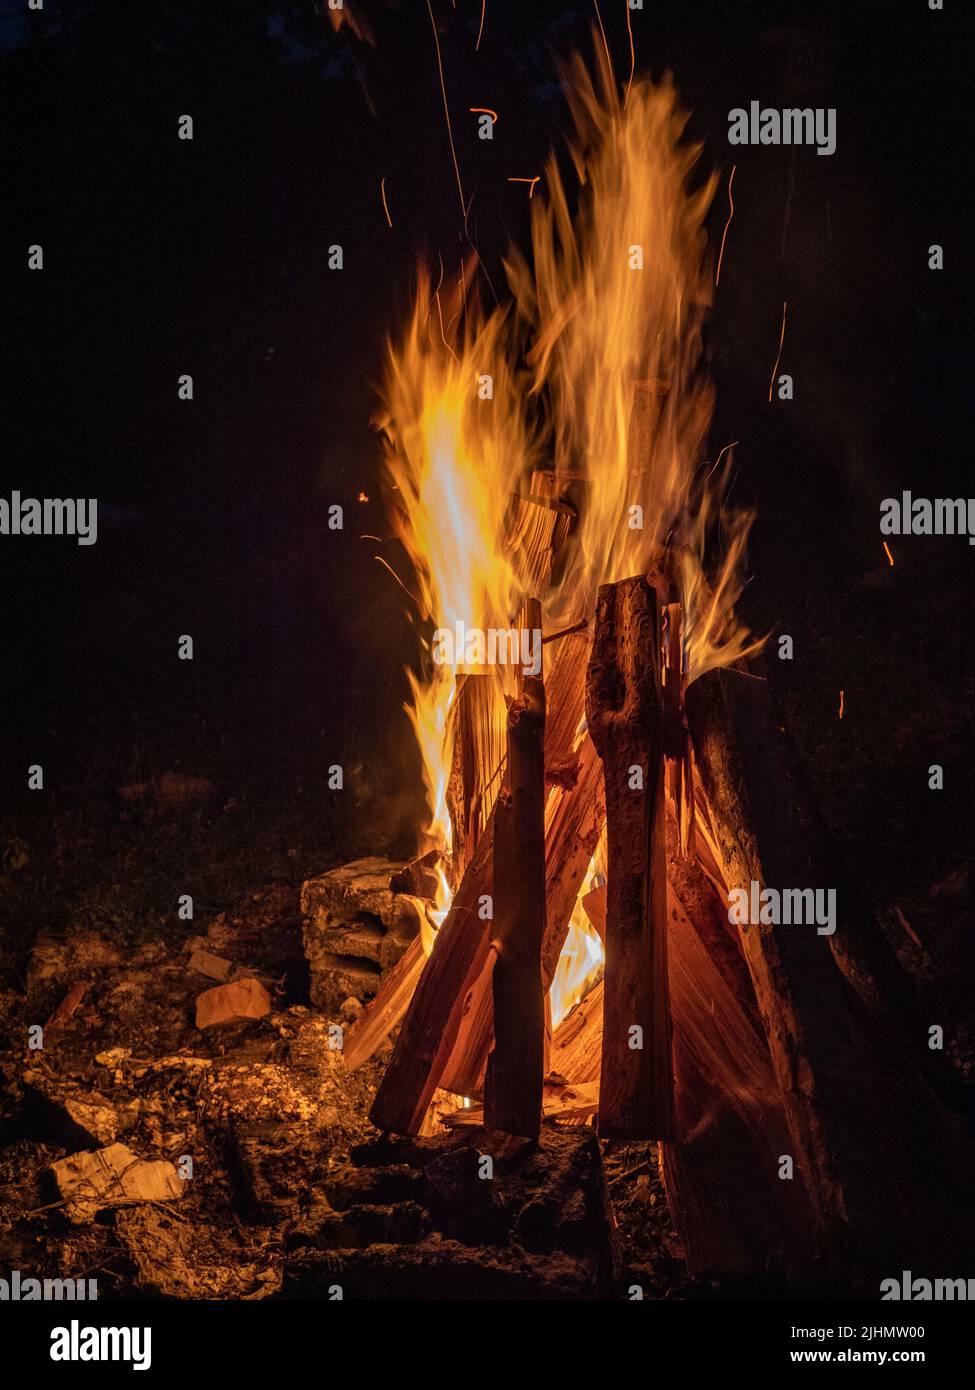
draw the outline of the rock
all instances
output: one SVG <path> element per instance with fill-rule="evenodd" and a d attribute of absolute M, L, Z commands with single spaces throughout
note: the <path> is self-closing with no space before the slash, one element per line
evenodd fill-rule
<path fill-rule="evenodd" d="M 107 1067 L 115 1067 L 132 1057 L 132 1048 L 118 1046 L 96 1054 L 94 1059 L 96 1064 Z"/>
<path fill-rule="evenodd" d="M 26 1073 L 24 1100 L 26 1114 L 37 1126 L 41 1134 L 71 1150 L 89 1149 L 94 1145 L 108 1145 L 114 1141 L 119 1131 L 119 1118 L 113 1105 L 103 1096 L 96 1092 L 65 1091 L 61 1086 L 38 1073 Z"/>
<path fill-rule="evenodd" d="M 201 1029 L 229 1023 L 266 1017 L 271 1011 L 271 1001 L 267 991 L 257 979 L 245 978 L 226 984 L 217 986 L 201 994 L 196 1000 L 196 1026 Z"/>
<path fill-rule="evenodd" d="M 223 957 L 202 949 L 198 949 L 193 952 L 188 963 L 188 969 L 221 982 L 226 982 L 230 980 L 235 968 L 232 962 Z"/>
<path fill-rule="evenodd" d="M 141 1158 L 125 1145 L 117 1143 L 96 1151 L 81 1153 L 55 1162 L 51 1167 L 57 1187 L 66 1203 L 66 1213 L 74 1224 L 83 1224 L 93 1219 L 99 1210 L 109 1207 L 143 1202 L 175 1200 L 184 1196 L 184 1187 L 173 1164 L 166 1160 Z"/>
<path fill-rule="evenodd" d="M 368 998 L 377 993 L 383 974 L 397 962 L 418 933 L 425 908 L 424 900 L 408 893 L 392 891 L 389 880 L 409 867 L 400 862 L 367 856 L 305 882 L 301 892 L 304 949 L 311 971 L 310 994 L 313 1003 L 327 1010 L 337 1010 L 348 997 Z"/>

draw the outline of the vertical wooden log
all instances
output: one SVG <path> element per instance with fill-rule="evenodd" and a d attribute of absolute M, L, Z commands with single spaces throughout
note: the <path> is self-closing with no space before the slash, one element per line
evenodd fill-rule
<path fill-rule="evenodd" d="M 456 675 L 456 696 L 451 713 L 453 754 L 451 772 L 445 793 L 452 826 L 451 883 L 459 884 L 486 824 L 500 781 L 499 770 L 505 754 L 505 708 L 501 678 L 497 670 L 461 671 Z"/>
<path fill-rule="evenodd" d="M 583 716 L 585 679 L 590 639 L 587 631 L 561 638 L 554 646 L 552 665 L 546 670 L 545 773 L 550 785 L 546 819 L 546 878 L 547 922 L 542 954 L 543 987 L 548 991 L 566 935 L 569 918 L 605 819 L 602 792 L 602 768 L 587 738 L 577 756 L 572 747 Z M 492 969 L 495 955 L 488 953 L 484 968 L 465 996 L 461 1021 L 451 1054 L 439 1082 L 445 1089 L 469 1096 L 481 1091 L 493 1036 Z"/>
<path fill-rule="evenodd" d="M 604 1017 L 600 1087 L 599 1130 L 604 1138 L 657 1139 L 674 1137 L 670 1018 L 666 947 L 667 899 L 662 736 L 660 722 L 658 607 L 656 593 L 640 576 L 599 589 L 594 640 L 587 681 L 586 708 L 589 731 L 603 764 L 607 812 L 608 876 Z"/>
<path fill-rule="evenodd" d="M 506 780 L 496 804 L 493 864 L 493 948 L 495 959 L 492 980 L 495 1046 L 488 1059 L 485 1090 L 485 1116 L 488 1127 L 535 1139 L 540 1133 L 545 1023 L 540 959 L 546 919 L 545 872 L 544 686 L 540 677 L 522 676 L 519 693 L 508 709 Z M 540 632 L 540 606 L 533 600 L 526 605 L 525 625 Z"/>

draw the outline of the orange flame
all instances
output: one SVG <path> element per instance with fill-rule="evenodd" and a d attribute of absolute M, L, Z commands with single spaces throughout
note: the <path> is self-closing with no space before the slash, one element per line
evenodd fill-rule
<path fill-rule="evenodd" d="M 507 268 L 519 315 L 533 334 L 534 393 L 545 393 L 551 404 L 549 442 L 556 470 L 583 474 L 588 480 L 578 535 L 551 610 L 553 622 L 592 611 L 597 585 L 647 570 L 655 549 L 667 542 L 682 556 L 681 585 L 686 614 L 687 671 L 690 680 L 715 664 L 732 662 L 751 647 L 747 634 L 729 623 L 741 586 L 737 577 L 751 516 L 726 512 L 722 518 L 729 535 L 725 559 L 714 586 L 703 583 L 702 558 L 708 533 L 717 518 L 727 471 L 699 483 L 699 469 L 713 410 L 713 388 L 701 369 L 701 330 L 711 291 L 704 220 L 717 185 L 716 176 L 691 184 L 701 148 L 682 140 L 687 119 L 669 82 L 633 84 L 623 107 L 604 61 L 596 83 L 579 57 L 565 71 L 565 87 L 576 130 L 572 155 L 581 190 L 575 211 L 553 156 L 546 166 L 546 196 L 533 201 L 531 262 L 513 250 Z M 635 382 L 663 395 L 660 415 L 651 433 L 631 442 Z"/>
<path fill-rule="evenodd" d="M 415 568 L 419 617 L 439 627 L 507 627 L 517 601 L 517 586 L 503 531 L 509 496 L 521 465 L 531 465 L 537 451 L 521 411 L 522 394 L 502 346 L 503 313 L 484 321 L 459 289 L 452 321 L 465 309 L 465 329 L 452 346 L 444 339 L 440 312 L 433 327 L 437 295 L 422 275 L 412 319 L 405 340 L 389 352 L 382 426 L 386 435 L 386 479 L 391 488 L 393 521 Z M 450 846 L 450 827 L 446 807 L 446 780 L 449 773 L 449 716 L 455 688 L 452 669 L 431 663 L 422 681 L 410 673 L 413 704 L 408 706 L 422 754 L 431 819 L 428 834 L 437 847 Z"/>
<path fill-rule="evenodd" d="M 632 82 L 622 104 L 606 60 L 600 59 L 595 81 L 577 57 L 564 73 L 575 130 L 571 153 L 580 192 L 568 192 L 554 156 L 547 164 L 538 197 L 531 200 L 531 258 L 513 249 L 506 265 L 516 312 L 482 317 L 468 292 L 466 267 L 449 305 L 422 275 L 413 314 L 401 343 L 390 347 L 384 392 L 387 477 L 397 530 L 414 566 L 418 617 L 435 626 L 506 626 L 522 599 L 503 534 L 508 498 L 522 473 L 543 463 L 583 483 L 578 521 L 557 588 L 542 595 L 547 628 L 563 627 L 592 614 L 598 585 L 649 570 L 657 548 L 667 545 L 678 560 L 676 577 L 684 610 L 684 670 L 689 681 L 716 665 L 728 664 L 760 646 L 734 618 L 751 515 L 725 507 L 732 451 L 708 469 L 702 465 L 713 409 L 713 388 L 702 367 L 702 327 L 714 283 L 704 223 L 718 180 L 694 178 L 701 148 L 684 140 L 686 121 L 671 83 Z M 423 759 L 430 820 L 427 844 L 451 845 L 445 791 L 451 764 L 453 672 L 430 663 L 422 679 L 410 674 L 411 716 Z M 571 925 L 566 966 L 553 989 L 553 1010 L 561 1016 L 583 992 L 602 949 L 578 906 Z M 652 429 L 633 430 L 635 388 L 660 410 Z M 724 551 L 714 572 L 705 573 L 705 547 L 720 535 Z M 525 336 L 531 341 L 526 378 L 516 365 Z"/>

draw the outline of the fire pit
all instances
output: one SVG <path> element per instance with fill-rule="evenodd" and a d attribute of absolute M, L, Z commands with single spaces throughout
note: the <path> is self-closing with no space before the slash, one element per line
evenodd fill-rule
<path fill-rule="evenodd" d="M 941 1230 L 949 1262 L 961 1123 L 934 1099 L 919 1059 L 890 1040 L 897 983 L 882 933 L 839 866 L 761 680 L 746 664 L 762 647 L 734 616 L 751 516 L 727 508 L 728 452 L 701 464 L 713 400 L 700 349 L 713 272 L 702 224 L 716 184 L 700 176 L 673 88 L 636 81 L 621 100 L 605 70 L 595 82 L 579 61 L 566 73 L 581 188 L 576 209 L 553 160 L 533 206 L 531 262 L 513 250 L 508 263 L 513 306 L 482 314 L 463 268 L 454 285 L 420 280 L 412 320 L 389 354 L 384 411 L 388 516 L 413 574 L 400 577 L 422 648 L 408 709 L 422 757 L 430 811 L 412 873 L 380 884 L 384 910 L 414 914 L 418 928 L 376 984 L 375 997 L 342 1041 L 352 1071 L 396 1035 L 370 1115 L 383 1132 L 477 1146 L 506 1135 L 541 1147 L 593 1127 L 603 1143 L 657 1142 L 668 1203 L 692 1270 L 752 1275 L 770 1269 L 808 1288 L 824 1273 L 850 1288 L 907 1262 L 923 1231 Z M 923 1118 L 927 1158 L 939 1181 L 924 1182 L 905 1129 Z M 769 909 L 746 921 L 728 910 L 740 894 Z M 379 928 L 358 927 L 374 944 L 351 951 L 382 964 Z M 817 892 L 842 921 L 816 915 Z M 775 917 L 779 901 L 795 905 L 796 917 Z M 902 1192 L 928 1193 L 905 1209 Z M 307 902 L 329 890 L 308 884 Z"/>

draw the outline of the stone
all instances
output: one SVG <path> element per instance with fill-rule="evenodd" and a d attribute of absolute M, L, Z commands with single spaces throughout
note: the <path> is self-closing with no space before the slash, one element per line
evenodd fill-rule
<path fill-rule="evenodd" d="M 257 979 L 245 978 L 230 983 L 216 986 L 200 995 L 196 1002 L 196 1027 L 202 1029 L 229 1023 L 264 1018 L 271 1012 L 271 1001 L 268 992 Z"/>
<path fill-rule="evenodd" d="M 166 1201 L 182 1198 L 185 1189 L 173 1164 L 164 1159 L 144 1159 L 120 1142 L 92 1152 L 83 1152 L 51 1164 L 51 1171 L 63 1199 L 69 1220 L 75 1224 L 86 1224 L 103 1208 L 153 1201 Z"/>
<path fill-rule="evenodd" d="M 195 949 L 188 962 L 188 969 L 212 979 L 222 982 L 228 982 L 231 978 L 235 968 L 232 962 L 225 958 L 203 949 Z"/>
<path fill-rule="evenodd" d="M 132 1048 L 118 1046 L 95 1054 L 94 1062 L 98 1065 L 108 1067 L 115 1067 L 132 1057 Z"/>
<path fill-rule="evenodd" d="M 343 1018 L 350 1022 L 356 1022 L 362 1015 L 364 1011 L 363 1007 L 359 999 L 353 995 L 344 1000 L 341 1006 L 340 1012 Z"/>
<path fill-rule="evenodd" d="M 38 1073 L 25 1073 L 24 1111 L 38 1127 L 39 1131 L 55 1142 L 74 1150 L 110 1144 L 116 1139 L 119 1129 L 119 1118 L 115 1108 L 105 1097 L 96 1092 L 65 1091 L 56 1083 Z"/>
<path fill-rule="evenodd" d="M 303 943 L 311 974 L 310 993 L 312 1002 L 320 1008 L 337 1011 L 347 998 L 366 999 L 377 993 L 383 974 L 395 965 L 419 931 L 425 910 L 424 899 L 391 889 L 390 879 L 403 874 L 406 864 L 373 856 L 357 860 L 305 882 L 302 887 Z"/>

